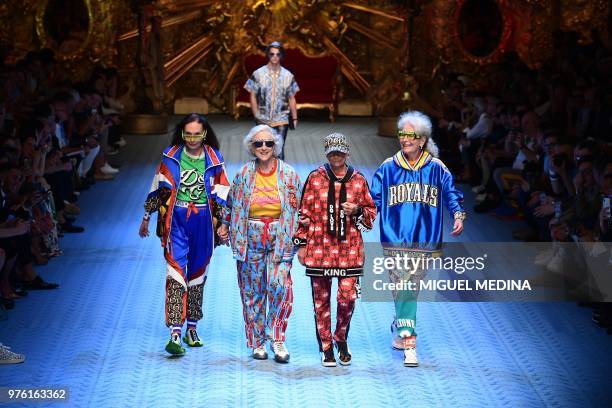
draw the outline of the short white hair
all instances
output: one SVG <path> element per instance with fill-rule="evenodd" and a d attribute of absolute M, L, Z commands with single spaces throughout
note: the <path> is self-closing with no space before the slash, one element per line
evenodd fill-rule
<path fill-rule="evenodd" d="M 432 123 L 428 116 L 418 111 L 408 111 L 401 114 L 397 124 L 398 130 L 402 130 L 406 125 L 410 125 L 419 136 L 426 138 L 425 150 L 427 151 L 435 157 L 438 157 L 439 151 L 438 147 L 431 137 L 432 131 Z"/>
<path fill-rule="evenodd" d="M 283 145 L 283 140 L 279 133 L 269 126 L 264 124 L 253 126 L 244 138 L 243 143 L 245 149 L 250 157 L 255 157 L 252 148 L 252 139 L 258 134 L 262 132 L 267 132 L 271 134 L 273 138 L 275 143 L 274 150 L 274 156 L 278 158 L 281 154 Z"/>

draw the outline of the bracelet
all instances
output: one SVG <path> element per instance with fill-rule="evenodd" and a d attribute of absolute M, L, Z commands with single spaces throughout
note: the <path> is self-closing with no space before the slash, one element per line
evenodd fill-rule
<path fill-rule="evenodd" d="M 459 219 L 463 221 L 465 220 L 467 215 L 466 212 L 462 211 L 458 211 L 454 213 L 454 218 L 455 220 Z"/>
<path fill-rule="evenodd" d="M 143 217 L 143 221 L 149 221 L 150 218 L 150 214 L 149 213 L 145 213 Z"/>

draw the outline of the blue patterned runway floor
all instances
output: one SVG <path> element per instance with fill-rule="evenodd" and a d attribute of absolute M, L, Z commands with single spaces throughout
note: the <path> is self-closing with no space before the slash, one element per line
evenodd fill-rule
<path fill-rule="evenodd" d="M 291 362 L 286 365 L 253 361 L 245 344 L 235 267 L 228 247 L 215 251 L 206 286 L 204 317 L 198 329 L 206 347 L 189 350 L 184 358 L 170 359 L 162 349 L 168 337 L 163 318 L 165 268 L 158 240 L 154 236 L 142 241 L 137 235 L 143 201 L 166 138 L 131 136 L 124 156 L 125 162 L 115 182 L 98 182 L 81 200 L 83 214 L 78 221 L 87 229 L 84 235 L 69 235 L 61 242 L 66 254 L 37 271 L 46 279 L 62 283 L 59 291 L 30 293 L 0 325 L 0 341 L 27 355 L 25 364 L 0 367 L 0 387 L 65 386 L 70 390 L 70 403 L 47 406 L 104 407 L 313 406 L 414 407 L 462 406 L 561 407 L 611 406 L 612 339 L 590 322 L 590 311 L 569 303 L 496 304 L 492 303 L 424 303 L 419 306 L 419 368 L 403 368 L 401 352 L 391 350 L 389 327 L 393 313 L 393 304 L 358 302 L 348 340 L 355 359 L 350 367 L 322 368 L 315 336 L 309 284 L 297 262 L 293 270 L 295 303 L 287 334 Z M 496 220 L 486 217 L 467 224 L 467 228 L 491 227 Z M 303 177 L 315 164 L 294 161 Z M 234 175 L 238 162 L 228 165 L 230 177 Z M 473 231 L 462 238 L 483 239 Z M 392 151 L 394 141 L 380 141 Z M 369 241 L 376 241 L 376 231 L 368 235 Z M 370 178 L 373 167 L 364 171 Z"/>

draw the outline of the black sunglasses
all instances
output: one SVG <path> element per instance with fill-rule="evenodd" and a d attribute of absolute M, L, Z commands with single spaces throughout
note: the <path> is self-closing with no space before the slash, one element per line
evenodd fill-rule
<path fill-rule="evenodd" d="M 274 141 L 254 141 L 253 144 L 256 148 L 260 148 L 261 147 L 265 144 L 266 147 L 272 147 L 276 144 L 275 143 Z"/>

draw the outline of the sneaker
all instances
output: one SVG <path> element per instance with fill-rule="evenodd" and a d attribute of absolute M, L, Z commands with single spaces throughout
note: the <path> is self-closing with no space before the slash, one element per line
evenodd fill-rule
<path fill-rule="evenodd" d="M 23 280 L 22 287 L 27 290 L 50 290 L 58 288 L 60 284 L 47 282 L 43 280 L 40 276 L 36 276 L 33 280 L 27 281 Z"/>
<path fill-rule="evenodd" d="M 564 249 L 560 247 L 555 252 L 547 263 L 545 268 L 550 272 L 558 274 L 563 274 L 564 268 L 564 264 L 568 259 Z"/>
<path fill-rule="evenodd" d="M 198 335 L 195 329 L 188 329 L 183 339 L 184 342 L 191 347 L 201 347 L 203 346 L 203 342 L 199 339 Z"/>
<path fill-rule="evenodd" d="M 84 232 L 85 229 L 82 227 L 74 225 L 68 222 L 63 223 L 59 225 L 61 231 L 67 233 L 80 233 Z"/>
<path fill-rule="evenodd" d="M 268 355 L 265 349 L 265 346 L 261 346 L 253 349 L 252 357 L 257 360 L 266 360 L 268 359 Z"/>
<path fill-rule="evenodd" d="M 119 149 L 109 146 L 106 151 L 105 153 L 109 156 L 117 155 L 119 153 Z"/>
<path fill-rule="evenodd" d="M 418 362 L 415 348 L 408 348 L 404 350 L 404 361 L 403 363 L 405 367 L 416 367 L 418 366 Z"/>
<path fill-rule="evenodd" d="M 0 364 L 14 364 L 23 363 L 25 360 L 25 356 L 21 354 L 13 353 L 15 352 L 10 351 L 10 347 L 4 345 L 0 342 Z"/>
<path fill-rule="evenodd" d="M 554 255 L 554 251 L 553 248 L 548 248 L 550 249 L 545 249 L 544 251 L 537 254 L 534 260 L 534 264 L 537 266 L 546 266 L 552 259 Z"/>
<path fill-rule="evenodd" d="M 280 341 L 273 341 L 275 342 L 271 342 L 270 347 L 274 355 L 274 360 L 279 363 L 286 363 L 288 362 L 290 357 L 289 353 L 285 347 L 284 342 Z"/>
<path fill-rule="evenodd" d="M 336 367 L 336 360 L 334 354 L 333 346 L 329 348 L 321 353 L 321 357 L 322 365 L 324 367 Z"/>
<path fill-rule="evenodd" d="M 351 364 L 352 356 L 349 348 L 347 342 L 335 342 L 335 344 L 338 350 L 339 361 L 341 365 L 349 365 Z"/>
<path fill-rule="evenodd" d="M 101 172 L 94 175 L 94 179 L 97 181 L 102 181 L 113 180 L 114 178 L 114 176 L 110 174 L 105 173 L 101 171 Z"/>
<path fill-rule="evenodd" d="M 476 193 L 477 194 L 481 193 L 485 190 L 485 186 L 483 185 L 477 185 L 472 188 L 472 192 Z"/>
<path fill-rule="evenodd" d="M 118 141 L 114 143 L 115 145 L 120 147 L 124 147 L 128 144 L 122 135 L 121 137 Z"/>
<path fill-rule="evenodd" d="M 79 215 L 81 211 L 80 212 L 80 207 L 79 207 L 75 204 L 68 201 L 64 200 L 64 211 L 66 214 L 73 215 Z"/>
<path fill-rule="evenodd" d="M 475 201 L 479 203 L 480 203 L 486 200 L 488 196 L 488 194 L 486 193 L 480 193 L 475 196 Z"/>
<path fill-rule="evenodd" d="M 171 335 L 171 337 L 166 346 L 165 349 L 169 354 L 174 355 L 180 356 L 185 354 L 185 349 L 182 347 L 181 342 L 180 335 L 175 333 Z"/>
<path fill-rule="evenodd" d="M 112 175 L 116 174 L 120 171 L 119 170 L 113 167 L 108 163 L 105 163 L 100 169 L 101 172 Z"/>

